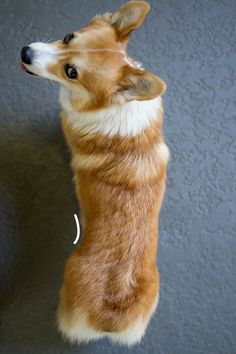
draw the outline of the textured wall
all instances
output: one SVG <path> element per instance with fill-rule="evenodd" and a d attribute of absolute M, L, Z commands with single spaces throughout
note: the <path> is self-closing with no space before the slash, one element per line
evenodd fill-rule
<path fill-rule="evenodd" d="M 207 354 L 236 354 L 236 332 L 235 305 L 236 301 L 235 180 L 235 135 L 236 89 L 235 50 L 236 46 L 235 27 L 236 2 L 232 0 L 151 0 L 152 10 L 144 26 L 131 37 L 130 52 L 148 68 L 160 75 L 168 83 L 168 90 L 165 96 L 165 135 L 172 155 L 169 167 L 168 189 L 161 215 L 158 265 L 161 273 L 161 298 L 159 308 L 141 345 L 129 351 L 103 341 L 78 348 L 63 342 L 55 329 L 55 312 L 65 260 L 72 249 L 76 230 L 73 213 L 78 211 L 69 168 L 69 155 L 60 127 L 57 97 L 58 90 L 55 85 L 23 74 L 19 68 L 19 55 L 21 47 L 33 41 L 58 39 L 68 32 L 81 27 L 96 13 L 115 9 L 123 1 L 107 0 L 56 0 L 13 1 L 2 0 L 0 18 L 0 205 L 0 285 L 2 297 L 1 318 L 0 352 L 5 354 L 84 353 Z"/>

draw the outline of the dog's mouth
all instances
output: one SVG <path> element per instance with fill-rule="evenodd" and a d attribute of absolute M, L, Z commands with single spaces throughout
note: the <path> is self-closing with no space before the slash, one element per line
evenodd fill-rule
<path fill-rule="evenodd" d="M 28 74 L 37 76 L 39 76 L 29 70 L 24 64 L 25 63 L 21 62 L 21 69 Z"/>

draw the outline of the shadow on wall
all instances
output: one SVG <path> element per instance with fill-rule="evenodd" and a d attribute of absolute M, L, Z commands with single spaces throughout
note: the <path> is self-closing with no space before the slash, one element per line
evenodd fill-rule
<path fill-rule="evenodd" d="M 73 241 L 76 234 L 76 226 L 74 222 L 73 214 L 78 212 L 78 205 L 73 191 L 72 174 L 69 165 L 69 155 L 57 117 L 57 125 L 52 129 L 45 125 L 46 118 L 37 126 L 21 124 L 17 127 L 7 121 L 8 125 L 4 127 L 4 133 L 0 129 L 0 196 L 1 200 L 0 211 L 0 288 L 2 313 L 4 319 L 4 309 L 8 308 L 7 317 L 4 321 L 10 331 L 17 327 L 17 334 L 23 338 L 29 339 L 33 336 L 42 336 L 48 331 L 55 330 L 55 314 L 58 297 L 58 291 L 61 283 L 66 259 L 73 247 Z M 39 122 L 41 118 L 34 115 L 35 122 Z"/>

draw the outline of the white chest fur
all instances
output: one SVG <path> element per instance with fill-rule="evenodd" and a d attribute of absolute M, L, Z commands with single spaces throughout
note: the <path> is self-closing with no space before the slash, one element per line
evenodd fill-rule
<path fill-rule="evenodd" d="M 148 127 L 150 123 L 158 119 L 158 114 L 162 107 L 162 101 L 161 97 L 146 101 L 132 101 L 121 104 L 115 104 L 107 108 L 101 109 L 95 112 L 76 112 L 70 104 L 70 94 L 68 90 L 64 88 L 61 88 L 60 93 L 60 104 L 67 114 L 68 118 L 75 128 L 85 132 L 97 132 L 105 135 L 112 136 L 118 135 L 123 137 L 128 136 L 135 136 L 141 133 L 144 129 Z"/>

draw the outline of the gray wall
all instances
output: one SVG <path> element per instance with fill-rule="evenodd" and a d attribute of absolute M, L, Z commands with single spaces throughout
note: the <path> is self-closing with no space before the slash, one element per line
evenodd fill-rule
<path fill-rule="evenodd" d="M 232 0 L 151 0 L 152 10 L 144 26 L 133 35 L 130 44 L 130 53 L 143 62 L 146 68 L 158 74 L 167 82 L 168 90 L 165 96 L 165 136 L 171 152 L 167 193 L 161 215 L 158 265 L 161 273 L 161 298 L 158 311 L 151 323 L 146 336 L 140 345 L 129 351 L 104 341 L 77 348 L 62 341 L 55 328 L 55 312 L 65 261 L 72 249 L 76 230 L 73 215 L 78 209 L 72 182 L 72 174 L 69 167 L 69 154 L 61 131 L 59 119 L 58 88 L 53 84 L 25 75 L 19 68 L 19 55 L 21 47 L 33 41 L 58 39 L 70 31 L 84 26 L 89 19 L 97 13 L 109 10 L 115 10 L 123 1 L 106 0 L 83 0 L 13 1 L 2 0 L 0 19 L 0 204 L 0 254 L 1 322 L 0 352 L 5 354 L 60 353 L 85 353 L 206 354 L 236 354 L 235 283 L 236 270 L 235 213 L 235 117 L 236 45 L 235 28 L 236 2 Z"/>

